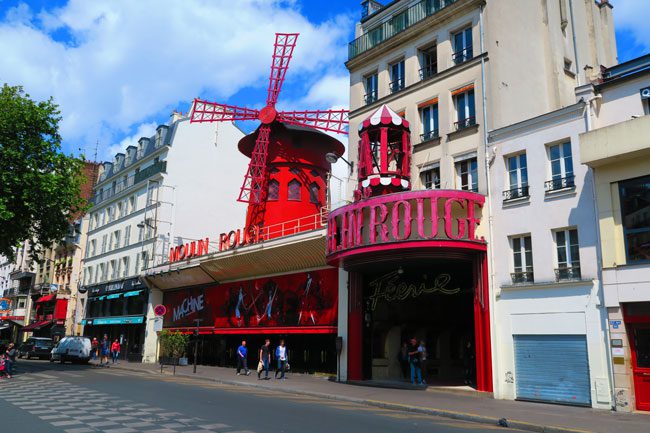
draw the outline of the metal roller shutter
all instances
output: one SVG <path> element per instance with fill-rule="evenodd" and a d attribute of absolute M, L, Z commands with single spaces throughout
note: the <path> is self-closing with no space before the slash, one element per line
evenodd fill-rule
<path fill-rule="evenodd" d="M 585 335 L 514 335 L 515 364 L 515 378 L 517 399 L 591 406 L 589 368 L 586 339 Z"/>

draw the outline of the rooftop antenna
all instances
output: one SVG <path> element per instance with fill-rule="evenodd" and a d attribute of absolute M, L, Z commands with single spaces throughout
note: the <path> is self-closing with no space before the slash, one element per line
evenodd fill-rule
<path fill-rule="evenodd" d="M 99 140 L 96 140 L 96 143 L 94 151 L 93 162 L 97 163 L 97 156 L 98 152 Z"/>

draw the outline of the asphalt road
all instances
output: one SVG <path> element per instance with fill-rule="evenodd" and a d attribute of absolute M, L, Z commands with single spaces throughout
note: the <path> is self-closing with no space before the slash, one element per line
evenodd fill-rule
<path fill-rule="evenodd" d="M 431 432 L 440 433 L 484 432 L 498 430 L 511 433 L 516 430 L 365 406 L 360 404 L 334 401 L 273 391 L 205 382 L 186 378 L 154 375 L 107 368 L 33 361 L 19 360 L 14 378 L 0 380 L 0 432 L 33 433 L 87 433 L 91 432 L 114 433 L 212 433 L 216 432 L 357 433 L 362 432 L 385 433 Z"/>

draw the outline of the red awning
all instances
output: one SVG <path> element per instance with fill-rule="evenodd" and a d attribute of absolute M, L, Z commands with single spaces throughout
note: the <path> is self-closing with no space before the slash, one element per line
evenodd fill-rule
<path fill-rule="evenodd" d="M 206 326 L 198 328 L 200 335 L 221 334 L 306 334 L 337 334 L 337 326 L 313 326 L 273 327 L 224 328 L 218 328 Z M 197 328 L 195 327 L 171 327 L 163 329 L 174 332 L 175 330 L 185 334 L 192 334 Z"/>
<path fill-rule="evenodd" d="M 42 297 L 37 300 L 36 303 L 40 303 L 49 302 L 53 300 L 55 296 L 55 294 L 51 294 Z"/>
<path fill-rule="evenodd" d="M 37 330 L 52 324 L 52 320 L 48 320 L 46 321 L 42 321 L 36 322 L 26 326 L 21 330 L 25 331 L 28 331 Z"/>

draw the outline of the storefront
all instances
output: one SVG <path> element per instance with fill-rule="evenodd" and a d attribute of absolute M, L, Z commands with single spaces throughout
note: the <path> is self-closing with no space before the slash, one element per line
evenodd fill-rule
<path fill-rule="evenodd" d="M 197 361 L 202 364 L 217 365 L 236 365 L 235 352 L 242 340 L 246 340 L 249 347 L 254 348 L 253 353 L 262 345 L 265 338 L 270 338 L 274 347 L 283 338 L 288 346 L 292 369 L 303 371 L 335 372 L 336 368 L 335 340 L 337 319 L 338 273 L 336 269 L 329 268 L 232 282 L 216 285 L 210 285 L 165 292 L 163 296 L 163 302 L 167 310 L 163 323 L 164 328 L 191 334 L 198 328 L 200 336 Z M 252 355 L 249 363 L 257 358 Z M 190 358 L 194 355 L 190 349 Z"/>
<path fill-rule="evenodd" d="M 22 328 L 23 333 L 30 333 L 35 337 L 51 338 L 56 342 L 65 335 L 65 323 L 68 304 L 68 299 L 62 298 L 57 298 L 57 293 L 53 293 L 37 297 L 34 301 L 34 318 L 31 323 Z"/>
<path fill-rule="evenodd" d="M 148 300 L 148 289 L 140 283 L 138 277 L 125 280 L 86 287 L 82 289 L 88 292 L 88 297 L 86 311 L 86 317 L 82 321 L 85 336 L 101 339 L 106 334 L 110 340 L 118 339 L 122 346 L 121 357 L 132 361 L 140 361 L 142 357 L 143 345 L 145 333 L 145 317 Z"/>
<path fill-rule="evenodd" d="M 451 385 L 472 383 L 479 391 L 492 391 L 489 298 L 487 279 L 486 241 L 478 233 L 485 196 L 473 192 L 454 190 L 432 190 L 410 191 L 410 131 L 408 122 L 384 105 L 359 126 L 360 143 L 358 169 L 358 187 L 354 193 L 354 202 L 331 212 L 328 218 L 327 263 L 339 267 L 347 273 L 347 287 L 340 289 L 340 298 L 347 297 L 347 310 L 340 309 L 340 323 L 346 321 L 346 332 L 342 333 L 346 362 L 341 375 L 348 380 L 403 380 L 409 373 L 402 370 L 398 356 L 402 345 L 413 339 L 424 342 L 429 355 L 423 366 L 424 379 L 430 384 Z"/>

